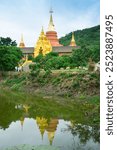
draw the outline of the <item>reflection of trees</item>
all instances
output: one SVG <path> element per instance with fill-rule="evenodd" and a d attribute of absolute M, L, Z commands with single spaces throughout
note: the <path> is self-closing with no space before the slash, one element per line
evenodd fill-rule
<path fill-rule="evenodd" d="M 11 122 L 16 121 L 17 121 L 18 117 L 19 119 L 22 113 L 21 112 L 21 111 L 16 110 L 15 108 L 15 104 L 11 103 L 10 103 L 3 101 L 0 100 L 0 125 L 2 129 L 4 129 L 8 128 L 11 123 Z"/>
<path fill-rule="evenodd" d="M 100 138 L 99 126 L 95 126 L 91 127 L 86 125 L 78 124 L 73 124 L 68 126 L 68 130 L 71 131 L 71 132 L 73 136 L 77 136 L 78 134 L 81 143 L 84 144 L 86 144 L 89 139 L 92 138 L 94 142 L 98 142 L 99 144 Z"/>

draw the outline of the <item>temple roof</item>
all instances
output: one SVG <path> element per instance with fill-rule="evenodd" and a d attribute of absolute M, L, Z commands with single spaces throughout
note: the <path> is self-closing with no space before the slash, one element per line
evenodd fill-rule
<path fill-rule="evenodd" d="M 79 46 L 63 46 L 57 47 L 59 46 L 55 47 L 52 47 L 52 51 L 54 52 L 63 53 L 61 52 L 66 53 L 72 53 L 73 48 L 74 49 L 78 49 L 81 47 Z M 34 47 L 24 47 L 26 48 L 21 48 L 21 50 L 23 53 L 24 54 L 33 54 L 34 52 Z"/>
<path fill-rule="evenodd" d="M 79 46 L 61 46 L 59 47 L 53 47 L 53 52 L 62 52 L 71 53 L 73 49 L 79 49 L 81 47 Z"/>
<path fill-rule="evenodd" d="M 23 47 L 25 48 L 21 48 L 22 53 L 25 54 L 33 54 L 34 52 L 34 47 Z"/>

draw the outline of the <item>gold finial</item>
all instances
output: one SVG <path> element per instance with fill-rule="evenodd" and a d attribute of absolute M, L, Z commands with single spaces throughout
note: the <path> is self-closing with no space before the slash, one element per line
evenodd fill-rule
<path fill-rule="evenodd" d="M 24 48 L 25 46 L 23 38 L 23 34 L 21 34 L 21 40 L 19 46 L 20 48 Z"/>
<path fill-rule="evenodd" d="M 72 32 L 72 41 L 75 41 L 74 34 L 74 32 Z"/>
<path fill-rule="evenodd" d="M 42 34 L 44 34 L 44 29 L 42 25 L 41 35 Z"/>
<path fill-rule="evenodd" d="M 75 37 L 74 36 L 74 32 L 72 32 L 72 37 L 71 41 L 70 46 L 76 46 Z"/>

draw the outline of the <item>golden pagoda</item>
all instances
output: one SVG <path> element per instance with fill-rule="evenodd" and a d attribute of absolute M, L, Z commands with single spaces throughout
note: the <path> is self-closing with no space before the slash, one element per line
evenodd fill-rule
<path fill-rule="evenodd" d="M 71 41 L 70 46 L 76 46 L 75 37 L 74 36 L 74 32 L 72 32 L 72 37 Z"/>
<path fill-rule="evenodd" d="M 58 119 L 51 119 L 46 130 L 47 130 L 48 134 L 48 138 L 50 143 L 50 145 L 52 145 L 54 137 L 55 137 L 55 132 L 57 128 L 58 123 Z"/>
<path fill-rule="evenodd" d="M 23 38 L 23 33 L 21 36 L 21 40 L 19 46 L 20 48 L 24 48 L 25 46 Z"/>
<path fill-rule="evenodd" d="M 52 47 L 49 40 L 47 38 L 44 32 L 43 27 L 40 35 L 40 36 L 37 41 L 36 45 L 34 49 L 34 57 L 36 57 L 40 54 L 46 55 L 48 53 L 52 51 Z"/>
<path fill-rule="evenodd" d="M 43 141 L 43 136 L 47 127 L 48 127 L 47 119 L 43 117 L 39 118 L 41 117 L 36 117 L 36 121 L 37 125 L 39 128 L 42 138 Z"/>

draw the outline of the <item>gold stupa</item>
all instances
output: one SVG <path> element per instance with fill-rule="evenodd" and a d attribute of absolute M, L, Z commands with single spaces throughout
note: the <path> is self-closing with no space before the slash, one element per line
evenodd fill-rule
<path fill-rule="evenodd" d="M 40 54 L 46 55 L 48 53 L 52 51 L 52 47 L 49 40 L 47 38 L 44 32 L 43 27 L 40 35 L 40 36 L 37 41 L 36 45 L 34 49 L 34 57 L 36 57 Z"/>

